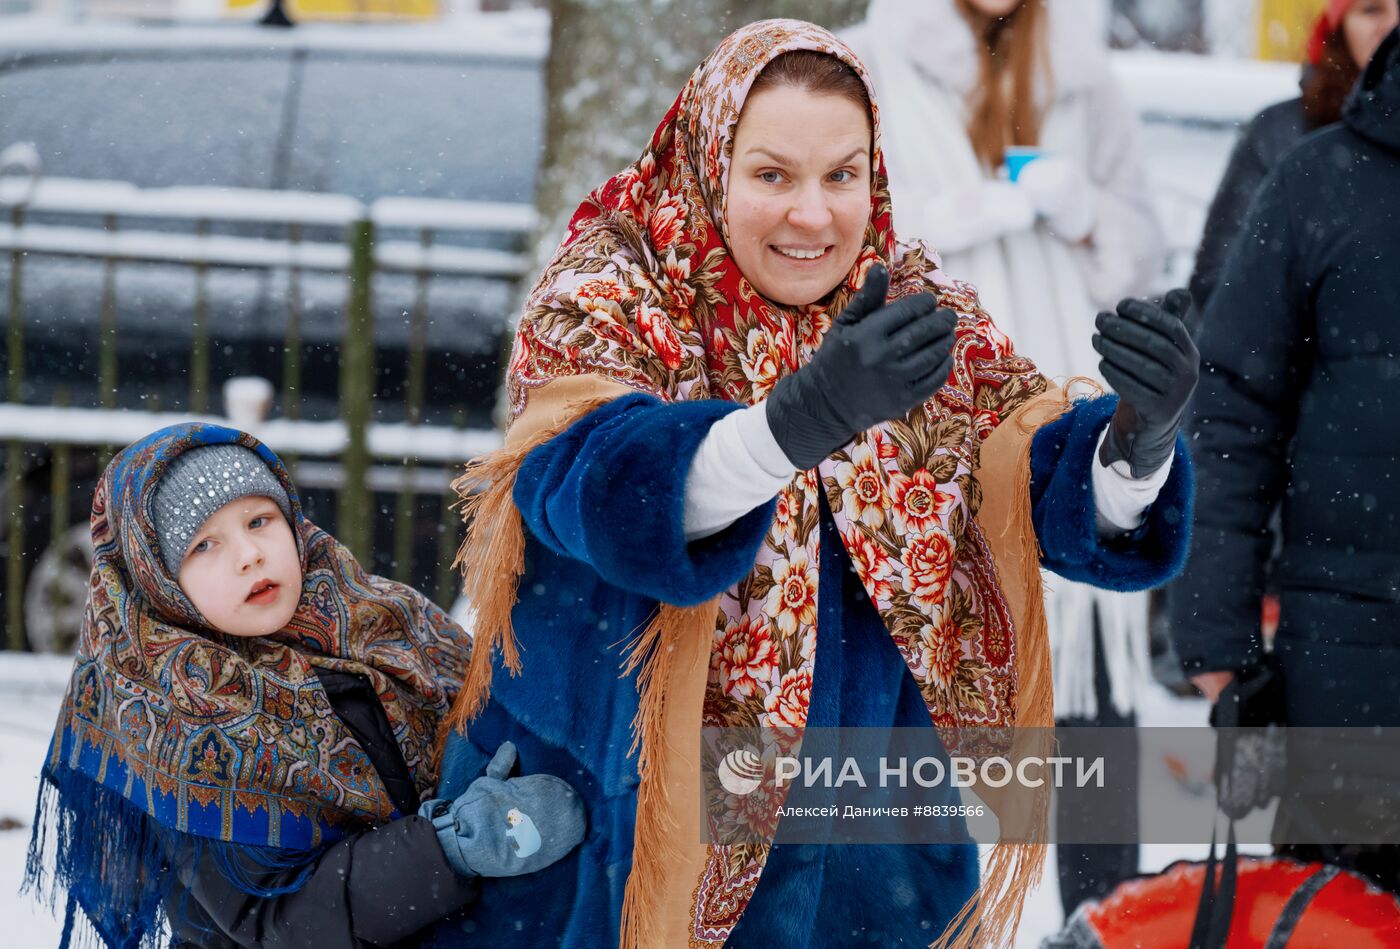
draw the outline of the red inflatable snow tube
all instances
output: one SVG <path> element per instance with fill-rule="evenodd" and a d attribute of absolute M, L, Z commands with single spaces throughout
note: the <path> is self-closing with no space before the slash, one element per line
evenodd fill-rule
<path fill-rule="evenodd" d="M 1238 883 L 1226 949 L 1393 949 L 1400 946 L 1400 904 L 1394 895 L 1349 872 L 1319 863 L 1302 863 L 1280 858 L 1238 858 Z M 1171 865 L 1162 873 L 1125 882 L 1103 899 L 1082 904 L 1060 935 L 1042 942 L 1042 949 L 1185 949 L 1189 946 L 1204 874 L 1204 864 L 1183 862 Z"/>

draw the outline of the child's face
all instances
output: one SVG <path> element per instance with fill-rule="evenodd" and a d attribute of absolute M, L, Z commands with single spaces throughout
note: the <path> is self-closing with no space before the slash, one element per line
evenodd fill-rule
<path fill-rule="evenodd" d="M 301 596 L 302 576 L 292 529 L 275 502 L 266 497 L 249 496 L 226 503 L 200 527 L 184 556 L 177 579 L 180 587 L 202 614 L 217 629 L 229 635 L 249 637 L 271 634 L 285 628 L 293 615 Z"/>

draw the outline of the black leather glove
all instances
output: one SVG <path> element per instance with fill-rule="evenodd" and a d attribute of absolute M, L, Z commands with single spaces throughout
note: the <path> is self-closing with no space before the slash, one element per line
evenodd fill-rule
<path fill-rule="evenodd" d="M 1188 290 L 1170 290 L 1160 307 L 1142 299 L 1127 298 L 1118 305 L 1116 313 L 1102 312 L 1097 316 L 1093 345 L 1102 357 L 1099 367 L 1103 377 L 1121 397 L 1100 450 L 1100 460 L 1106 466 L 1118 460 L 1127 460 L 1133 477 L 1140 478 L 1152 474 L 1171 458 L 1177 434 L 1199 375 L 1199 353 L 1184 323 L 1192 304 Z"/>
<path fill-rule="evenodd" d="M 903 416 L 930 397 L 947 380 L 957 317 L 954 311 L 938 308 L 935 296 L 922 292 L 885 306 L 889 272 L 879 264 L 870 268 L 865 283 L 834 323 L 810 363 L 776 384 L 766 403 L 766 416 L 778 444 L 797 469 L 810 469 L 863 431 L 879 423 Z"/>

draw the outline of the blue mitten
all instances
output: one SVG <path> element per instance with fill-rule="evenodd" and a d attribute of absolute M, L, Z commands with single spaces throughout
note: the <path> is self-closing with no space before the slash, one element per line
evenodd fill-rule
<path fill-rule="evenodd" d="M 461 796 L 449 802 L 445 797 L 424 802 L 419 813 L 432 821 L 448 863 L 462 876 L 515 876 L 533 872 L 552 864 L 572 850 L 584 837 L 585 817 L 582 801 L 568 783 L 554 776 L 540 774 L 508 779 L 518 757 L 513 743 L 503 742 L 482 777 L 476 779 Z"/>

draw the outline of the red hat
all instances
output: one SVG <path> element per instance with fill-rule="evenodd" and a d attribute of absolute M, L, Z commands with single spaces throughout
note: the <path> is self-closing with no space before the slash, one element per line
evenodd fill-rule
<path fill-rule="evenodd" d="M 1307 52 L 1308 61 L 1315 66 L 1321 61 L 1325 41 L 1329 35 L 1340 27 L 1342 20 L 1357 0 L 1328 0 L 1327 7 L 1319 17 L 1308 43 Z"/>

